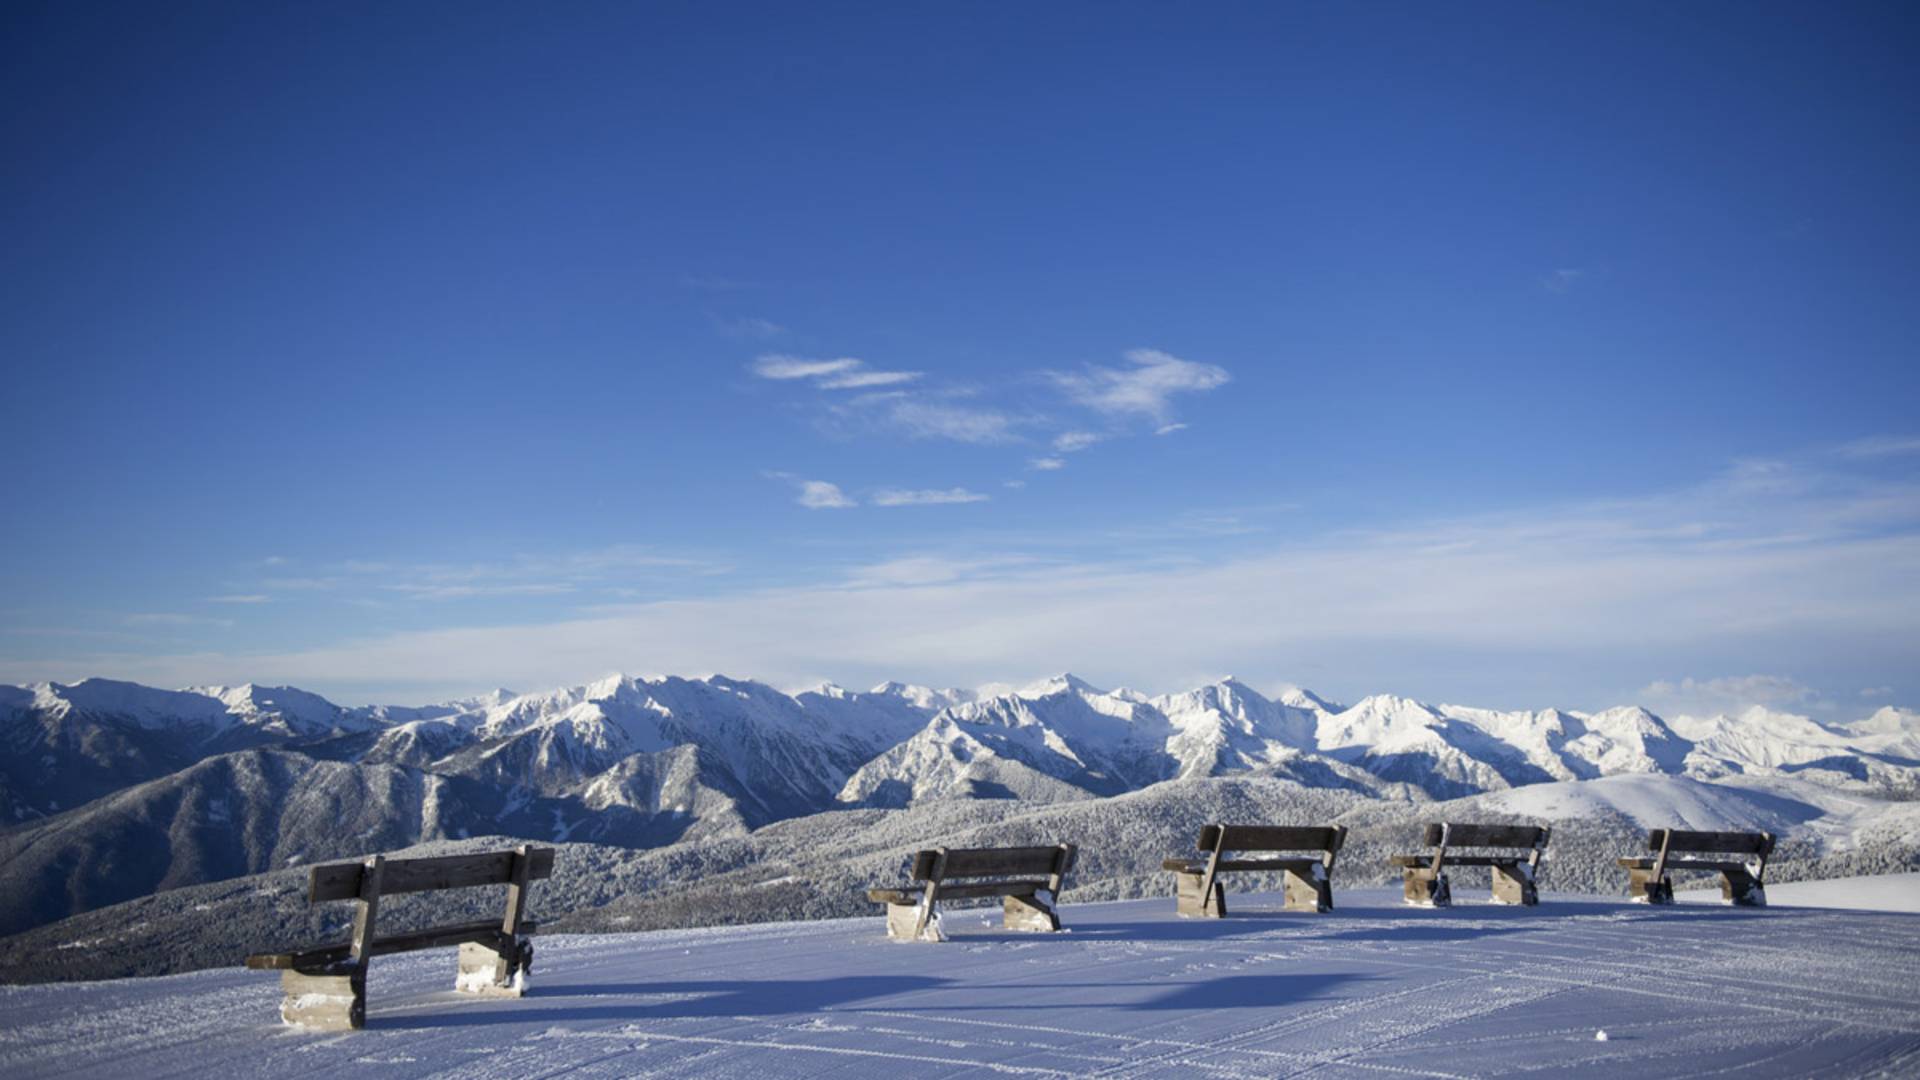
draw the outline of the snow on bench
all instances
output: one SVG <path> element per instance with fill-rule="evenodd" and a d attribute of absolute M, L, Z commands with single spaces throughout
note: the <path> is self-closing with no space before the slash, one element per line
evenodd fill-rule
<path fill-rule="evenodd" d="M 1204 860 L 1167 859 L 1162 868 L 1176 874 L 1176 912 L 1182 916 L 1225 917 L 1224 887 L 1217 879 L 1221 873 L 1241 871 L 1283 871 L 1285 910 L 1325 912 L 1333 910 L 1331 872 L 1347 833 L 1346 827 L 1288 827 L 1233 825 L 1205 825 L 1196 840 L 1198 850 L 1208 853 Z M 1253 859 L 1226 859 L 1227 852 L 1272 854 L 1311 850 L 1319 855 Z"/>
<path fill-rule="evenodd" d="M 1063 879 L 1071 868 L 1076 848 L 1069 843 L 1048 847 L 933 849 L 916 852 L 911 871 L 911 885 L 868 890 L 871 901 L 886 904 L 888 937 L 903 941 L 945 941 L 936 907 L 938 900 L 1003 896 L 1003 927 L 1014 930 L 1057 931 L 1060 927 L 1056 909 Z"/>
<path fill-rule="evenodd" d="M 372 956 L 459 945 L 456 991 L 483 996 L 521 997 L 532 959 L 531 936 L 537 926 L 524 918 L 530 882 L 552 875 L 555 850 L 522 845 L 513 850 L 439 857 L 389 860 L 377 855 L 361 863 L 328 864 L 311 868 L 309 903 L 349 899 L 358 902 L 351 939 L 346 943 L 247 957 L 248 969 L 281 971 L 284 996 L 280 1014 L 285 1023 L 324 1030 L 352 1030 L 364 1027 L 366 971 Z M 374 934 L 381 896 L 498 884 L 507 885 L 505 912 L 502 920 L 441 926 L 385 938 Z"/>
<path fill-rule="evenodd" d="M 1549 828 L 1529 826 L 1435 823 L 1426 825 L 1424 843 L 1433 849 L 1431 853 L 1394 855 L 1389 863 L 1403 868 L 1405 902 L 1411 905 L 1427 907 L 1451 907 L 1450 881 L 1445 872 L 1446 866 L 1486 866 L 1492 870 L 1492 900 L 1501 903 L 1531 906 L 1538 904 L 1536 873 L 1550 834 Z M 1464 855 L 1456 853 L 1453 848 L 1510 849 L 1513 853 Z"/>
<path fill-rule="evenodd" d="M 1714 832 L 1656 829 L 1649 833 L 1647 847 L 1658 854 L 1652 857 L 1623 857 L 1616 861 L 1630 872 L 1630 895 L 1635 902 L 1651 904 L 1673 904 L 1674 896 L 1669 871 L 1715 871 L 1722 875 L 1722 896 L 1726 903 L 1738 906 L 1764 906 L 1766 902 L 1763 878 L 1766 861 L 1775 846 L 1775 836 L 1765 832 Z M 1722 859 L 1674 857 L 1677 852 L 1704 854 L 1737 854 L 1751 857 L 1738 861 Z"/>

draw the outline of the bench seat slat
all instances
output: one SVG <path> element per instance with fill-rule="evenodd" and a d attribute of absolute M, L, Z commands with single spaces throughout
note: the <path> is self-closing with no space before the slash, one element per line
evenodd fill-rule
<path fill-rule="evenodd" d="M 1690 831 L 1657 829 L 1650 831 L 1647 848 L 1652 851 L 1661 850 L 1663 833 L 1668 835 L 1667 848 L 1669 852 L 1708 852 L 1770 854 L 1773 844 L 1773 838 L 1762 833 Z"/>
<path fill-rule="evenodd" d="M 1057 846 L 1040 847 L 948 849 L 941 879 L 1010 875 L 1050 875 L 1061 853 Z M 932 852 L 917 857 L 913 876 L 918 880 L 924 880 L 932 873 Z"/>
<path fill-rule="evenodd" d="M 1217 866 L 1217 871 L 1268 871 L 1299 870 L 1321 865 L 1321 860 L 1316 858 L 1280 858 L 1276 859 L 1242 860 L 1221 860 Z"/>
<path fill-rule="evenodd" d="M 1741 862 L 1699 859 L 1678 859 L 1669 857 L 1664 868 L 1670 871 L 1689 871 L 1694 870 L 1724 872 L 1731 870 L 1742 871 L 1748 869 L 1749 864 Z M 1624 857 L 1617 860 L 1621 868 L 1649 870 L 1656 866 L 1657 859 L 1650 857 Z"/>
<path fill-rule="evenodd" d="M 1493 855 L 1465 855 L 1457 856 L 1449 852 L 1444 859 L 1443 866 L 1495 866 L 1506 867 L 1528 862 L 1528 857 L 1524 855 L 1501 856 Z M 1418 855 L 1393 855 L 1389 861 L 1395 866 L 1423 868 L 1432 866 L 1432 854 Z"/>
<path fill-rule="evenodd" d="M 968 883 L 951 885 L 944 882 L 939 886 L 937 896 L 938 900 L 976 898 L 993 896 L 1026 895 L 1048 887 L 1047 880 L 1017 880 L 998 882 Z"/>
<path fill-rule="evenodd" d="M 389 860 L 383 861 L 380 893 L 384 895 L 507 883 L 511 880 L 515 851 L 500 851 L 461 855 Z M 359 863 L 340 863 L 313 867 L 310 876 L 309 901 L 316 902 L 356 898 L 359 894 L 364 866 Z M 535 848 L 530 851 L 529 881 L 551 877 L 554 862 L 554 848 Z"/>
<path fill-rule="evenodd" d="M 1202 828 L 1198 846 L 1200 850 L 1211 851 L 1217 842 L 1222 851 L 1258 851 L 1265 852 L 1333 850 L 1337 842 L 1337 829 L 1329 827 L 1245 826 L 1238 825 L 1216 826 L 1209 825 Z M 1220 841 L 1218 830 L 1225 828 L 1225 842 Z"/>
<path fill-rule="evenodd" d="M 1548 830 L 1535 826 L 1511 825 L 1464 824 L 1446 824 L 1445 831 L 1448 847 L 1532 848 L 1541 842 Z M 1424 841 L 1428 846 L 1439 846 L 1443 825 L 1436 823 L 1426 826 Z"/>
<path fill-rule="evenodd" d="M 375 938 L 369 945 L 369 957 L 455 945 L 472 941 L 497 941 L 503 933 L 499 920 L 487 921 L 431 928 L 408 933 Z M 257 970 L 271 970 L 320 968 L 347 961 L 350 953 L 350 944 L 341 944 L 283 953 L 254 954 L 247 957 L 246 967 Z M 536 923 L 528 921 L 521 924 L 522 934 L 536 933 Z"/>

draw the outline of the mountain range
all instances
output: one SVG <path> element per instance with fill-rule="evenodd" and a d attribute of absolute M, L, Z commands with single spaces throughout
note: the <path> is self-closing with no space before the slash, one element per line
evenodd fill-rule
<path fill-rule="evenodd" d="M 1920 792 L 1920 713 L 1890 707 L 1843 726 L 1758 708 L 1733 716 L 1663 718 L 1644 709 L 1497 711 L 1377 695 L 1345 707 L 1298 688 L 1267 697 L 1235 679 L 1157 697 L 1061 675 L 1023 687 L 955 690 L 886 683 L 864 692 L 827 685 L 795 694 L 719 675 L 703 678 L 621 676 L 532 695 L 500 691 L 425 707 L 341 707 L 299 688 L 248 686 L 166 690 L 101 679 L 0 689 L 0 888 L 0 934 L 165 889 L 412 844 L 487 835 L 642 849 L 745 835 L 772 823 L 826 811 L 1001 798 L 1054 804 L 1115 796 L 1169 781 L 1250 775 L 1404 804 L 1633 774 L 1701 780 L 1782 776 L 1868 797 L 1908 799 Z"/>

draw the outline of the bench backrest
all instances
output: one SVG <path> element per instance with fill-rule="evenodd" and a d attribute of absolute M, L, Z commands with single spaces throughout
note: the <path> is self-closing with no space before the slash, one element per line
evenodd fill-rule
<path fill-rule="evenodd" d="M 1444 840 L 1448 847 L 1479 847 L 1532 848 L 1546 845 L 1549 829 L 1534 826 L 1442 823 L 1431 823 L 1426 826 L 1424 842 L 1428 846 L 1438 847 Z"/>
<path fill-rule="evenodd" d="M 938 865 L 941 879 L 1010 876 L 1021 877 L 1063 875 L 1068 871 L 1073 851 L 1071 844 L 1043 847 L 971 848 L 947 848 L 943 867 L 937 861 L 942 849 L 924 850 L 915 854 L 911 880 L 931 881 Z"/>
<path fill-rule="evenodd" d="M 1301 851 L 1338 852 L 1344 838 L 1344 829 L 1331 827 L 1244 826 L 1240 825 L 1207 825 L 1202 827 L 1197 843 L 1198 849 L 1204 851 L 1265 851 L 1272 852 Z"/>
<path fill-rule="evenodd" d="M 471 854 L 382 861 L 379 894 L 384 895 L 512 883 L 515 879 L 515 850 Z M 340 863 L 313 867 L 310 876 L 309 902 L 361 898 L 366 863 Z M 552 848 L 530 848 L 528 854 L 527 881 L 550 877 L 556 853 Z"/>
<path fill-rule="evenodd" d="M 1649 851 L 1731 853 L 1751 854 L 1762 856 L 1770 855 L 1776 841 L 1772 834 L 1763 832 L 1731 832 L 1655 829 L 1649 833 L 1647 842 Z"/>

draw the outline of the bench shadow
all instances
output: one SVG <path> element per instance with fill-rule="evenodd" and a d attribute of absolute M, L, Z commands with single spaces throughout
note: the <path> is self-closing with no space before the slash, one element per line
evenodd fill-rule
<path fill-rule="evenodd" d="M 817 980 L 781 979 L 643 982 L 575 985 L 536 983 L 523 1004 L 500 1002 L 497 1008 L 473 1008 L 479 1001 L 463 1000 L 450 992 L 435 998 L 446 1002 L 446 1009 L 414 1015 L 379 1015 L 377 997 L 366 1021 L 369 1029 L 425 1029 L 535 1022 L 595 1021 L 790 1015 L 802 1014 L 871 999 L 947 986 L 951 979 L 918 975 L 859 975 Z M 670 1000 L 638 1000 L 620 1004 L 596 1003 L 596 998 L 662 998 Z"/>

